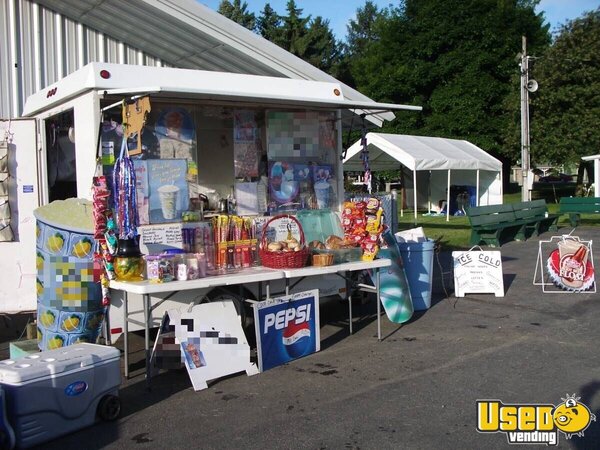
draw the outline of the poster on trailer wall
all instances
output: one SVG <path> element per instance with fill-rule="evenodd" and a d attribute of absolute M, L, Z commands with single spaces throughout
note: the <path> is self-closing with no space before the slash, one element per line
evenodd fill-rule
<path fill-rule="evenodd" d="M 257 343 L 259 370 L 264 371 L 320 350 L 319 294 L 317 289 L 276 298 L 271 298 L 253 305 Z"/>

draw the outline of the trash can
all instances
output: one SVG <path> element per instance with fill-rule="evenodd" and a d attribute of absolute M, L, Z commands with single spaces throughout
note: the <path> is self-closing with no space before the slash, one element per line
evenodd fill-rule
<path fill-rule="evenodd" d="M 100 282 L 101 267 L 93 259 L 94 247 L 92 204 L 89 200 L 73 199 L 55 201 L 35 210 L 36 224 L 36 258 L 37 276 L 36 280 L 37 300 L 37 332 L 38 346 L 42 351 L 54 349 L 81 342 L 94 343 L 98 336 L 105 317 L 105 309 L 102 305 L 102 298 Z"/>
<path fill-rule="evenodd" d="M 419 311 L 429 309 L 431 305 L 432 279 L 433 273 L 433 260 L 435 244 L 433 240 L 428 240 L 424 242 L 398 242 L 399 247 L 415 311 Z"/>

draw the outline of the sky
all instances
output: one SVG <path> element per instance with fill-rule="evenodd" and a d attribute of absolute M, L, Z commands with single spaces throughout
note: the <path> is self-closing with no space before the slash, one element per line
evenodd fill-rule
<path fill-rule="evenodd" d="M 310 15 L 314 17 L 319 15 L 330 21 L 330 26 L 337 38 L 342 39 L 346 36 L 346 24 L 356 16 L 356 10 L 364 5 L 365 0 L 296 0 L 297 6 L 303 10 L 303 16 Z M 567 21 L 580 16 L 583 12 L 593 10 L 600 7 L 600 0 L 541 0 L 537 10 L 544 12 L 546 20 L 551 26 L 551 31 Z M 245 0 L 248 6 L 248 10 L 258 16 L 267 2 L 263 0 Z M 271 7 L 278 13 L 284 15 L 286 11 L 287 0 L 269 0 Z M 200 0 L 200 2 L 217 11 L 220 0 Z M 382 0 L 374 0 L 375 4 L 382 9 L 391 3 L 397 5 L 398 1 Z"/>

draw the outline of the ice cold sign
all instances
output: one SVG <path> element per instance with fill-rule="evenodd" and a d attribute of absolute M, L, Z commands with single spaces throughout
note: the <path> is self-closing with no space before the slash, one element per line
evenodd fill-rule
<path fill-rule="evenodd" d="M 500 251 L 483 251 L 472 250 L 468 251 L 456 251 L 452 253 L 454 264 L 454 273 L 455 297 L 463 297 L 467 293 L 492 293 L 497 297 L 504 297 L 503 276 L 501 255 Z"/>

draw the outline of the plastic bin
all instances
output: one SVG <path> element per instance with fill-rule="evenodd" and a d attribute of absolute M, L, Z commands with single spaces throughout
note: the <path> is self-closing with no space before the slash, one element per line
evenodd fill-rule
<path fill-rule="evenodd" d="M 424 242 L 398 242 L 398 244 L 403 262 L 415 311 L 419 311 L 429 309 L 431 305 L 432 279 L 433 277 L 433 260 L 435 243 L 432 239 Z"/>
<path fill-rule="evenodd" d="M 103 268 L 93 259 L 94 245 L 92 210 L 92 203 L 83 199 L 69 199 L 56 201 L 35 210 L 34 215 L 36 219 L 37 313 L 38 323 L 37 332 L 40 351 L 50 350 L 82 342 L 92 343 L 96 341 L 105 317 L 105 309 L 102 305 L 100 277 Z"/>

